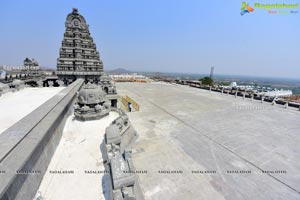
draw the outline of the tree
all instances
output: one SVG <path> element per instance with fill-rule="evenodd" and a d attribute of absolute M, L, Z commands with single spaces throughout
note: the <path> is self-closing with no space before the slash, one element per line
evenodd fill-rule
<path fill-rule="evenodd" d="M 229 86 L 231 84 L 229 82 L 225 81 L 221 81 L 219 84 L 219 85 L 224 86 Z"/>
<path fill-rule="evenodd" d="M 205 77 L 198 80 L 201 81 L 202 84 L 205 85 L 213 86 L 214 82 L 212 78 L 209 77 Z"/>

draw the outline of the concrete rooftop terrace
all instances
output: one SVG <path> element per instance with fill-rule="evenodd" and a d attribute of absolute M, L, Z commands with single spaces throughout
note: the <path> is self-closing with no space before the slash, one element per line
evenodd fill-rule
<path fill-rule="evenodd" d="M 132 124 L 140 136 L 135 145 L 133 160 L 136 170 L 144 170 L 148 173 L 137 173 L 146 199 L 161 200 L 203 199 L 207 200 L 226 199 L 230 200 L 251 199 L 300 199 L 300 111 L 290 108 L 286 109 L 279 105 L 273 106 L 269 103 L 250 100 L 194 88 L 178 85 L 172 85 L 164 83 L 116 83 L 119 95 L 128 95 L 140 104 L 140 111 L 128 114 Z"/>
<path fill-rule="evenodd" d="M 19 91 L 14 92 L 10 92 L 3 94 L 0 98 L 0 134 L 5 130 L 17 122 L 38 107 L 65 88 L 66 87 L 53 87 L 33 88 L 29 88 L 27 87 Z"/>

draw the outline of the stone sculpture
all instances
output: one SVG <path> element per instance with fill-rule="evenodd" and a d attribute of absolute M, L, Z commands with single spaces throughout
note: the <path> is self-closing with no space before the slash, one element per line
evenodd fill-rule
<path fill-rule="evenodd" d="M 9 87 L 7 84 L 1 83 L 0 84 L 0 96 L 3 94 L 8 92 L 10 88 Z"/>
<path fill-rule="evenodd" d="M 53 87 L 54 86 L 54 82 L 52 81 L 48 81 L 48 85 L 49 87 Z"/>
<path fill-rule="evenodd" d="M 60 87 L 64 86 L 64 82 L 60 80 L 56 80 L 56 82 Z"/>
<path fill-rule="evenodd" d="M 85 85 L 84 85 L 82 89 L 80 90 L 78 95 L 77 100 L 74 106 L 74 110 L 75 118 L 83 121 L 100 119 L 109 114 L 110 110 L 110 105 L 106 100 L 104 92 L 97 86 L 93 84 L 89 83 Z"/>
<path fill-rule="evenodd" d="M 13 91 L 18 91 L 24 88 L 25 86 L 25 85 L 24 81 L 23 81 L 16 79 L 11 83 L 12 88 L 14 88 Z"/>
<path fill-rule="evenodd" d="M 133 164 L 131 160 L 131 147 L 137 138 L 138 137 L 137 133 L 134 129 L 129 121 L 128 117 L 125 113 L 120 110 L 120 116 L 110 124 L 110 126 L 106 129 L 104 145 L 105 145 L 104 159 L 105 167 L 111 174 L 110 178 L 111 182 L 111 195 L 113 200 L 118 200 L 141 199 L 136 197 L 136 192 L 138 189 L 136 179 L 134 172 L 134 168 Z"/>
<path fill-rule="evenodd" d="M 108 75 L 104 74 L 100 77 L 99 85 L 100 84 L 102 88 L 106 93 L 107 94 L 115 94 L 117 93 L 115 85 L 112 81 L 112 80 Z"/>
<path fill-rule="evenodd" d="M 37 83 L 38 87 L 43 87 L 44 84 L 42 80 L 38 80 Z"/>

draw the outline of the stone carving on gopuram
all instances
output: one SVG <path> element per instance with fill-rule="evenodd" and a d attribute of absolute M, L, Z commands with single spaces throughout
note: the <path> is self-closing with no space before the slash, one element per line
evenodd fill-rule
<path fill-rule="evenodd" d="M 99 85 L 100 84 L 102 88 L 106 93 L 107 94 L 115 94 L 117 93 L 115 84 L 113 83 L 111 78 L 108 75 L 104 74 L 100 77 Z"/>
<path fill-rule="evenodd" d="M 108 75 L 104 74 L 100 77 L 100 79 L 99 84 L 103 90 L 106 94 L 106 98 L 111 102 L 111 106 L 115 108 L 117 107 L 117 103 L 119 96 L 118 98 L 116 87 L 112 80 Z"/>
<path fill-rule="evenodd" d="M 107 102 L 104 91 L 102 89 L 95 85 L 90 83 L 88 83 L 79 91 L 78 95 L 77 100 L 74 105 L 74 114 L 76 119 L 82 121 L 93 120 L 100 119 L 109 114 L 110 110 L 110 103 Z"/>
<path fill-rule="evenodd" d="M 58 77 L 66 83 L 74 81 L 78 78 L 82 78 L 86 80 L 86 82 L 98 82 L 103 72 L 103 64 L 100 58 L 99 52 L 96 50 L 96 46 L 90 34 L 89 30 L 89 26 L 86 22 L 83 16 L 79 14 L 77 9 L 74 7 L 72 13 L 68 14 L 65 24 L 66 29 L 62 43 L 57 61 L 57 73 Z"/>

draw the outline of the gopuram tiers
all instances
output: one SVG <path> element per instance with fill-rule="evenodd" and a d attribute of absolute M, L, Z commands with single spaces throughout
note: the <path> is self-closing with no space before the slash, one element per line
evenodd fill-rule
<path fill-rule="evenodd" d="M 65 24 L 66 29 L 62 43 L 57 61 L 57 74 L 60 80 L 62 80 L 66 83 L 68 82 L 72 82 L 78 78 L 82 78 L 88 81 L 98 82 L 103 72 L 103 64 L 100 58 L 99 52 L 96 50 L 96 46 L 90 34 L 89 30 L 89 26 L 86 22 L 83 16 L 79 14 L 77 9 L 73 8 L 72 13 L 68 14 Z"/>

